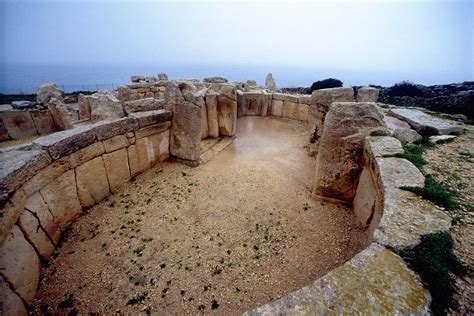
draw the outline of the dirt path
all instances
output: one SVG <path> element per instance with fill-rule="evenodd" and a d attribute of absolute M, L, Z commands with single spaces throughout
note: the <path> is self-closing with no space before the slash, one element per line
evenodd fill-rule
<path fill-rule="evenodd" d="M 341 207 L 323 205 L 310 199 L 309 193 L 314 175 L 314 159 L 307 156 L 304 146 L 309 133 L 298 123 L 267 118 L 239 118 L 237 137 L 234 142 L 209 163 L 193 169 L 173 162 L 157 166 L 128 185 L 119 193 L 93 208 L 73 225 L 65 241 L 48 267 L 43 270 L 44 277 L 41 283 L 35 308 L 35 312 L 76 310 L 80 312 L 122 313 L 155 312 L 167 314 L 200 313 L 237 314 L 277 298 L 310 283 L 330 270 L 346 261 L 361 249 L 362 233 L 357 229 L 350 210 Z"/>

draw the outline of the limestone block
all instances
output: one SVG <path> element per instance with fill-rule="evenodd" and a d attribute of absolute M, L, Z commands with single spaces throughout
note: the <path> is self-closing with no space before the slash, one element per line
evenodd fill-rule
<path fill-rule="evenodd" d="M 101 156 L 93 159 L 81 165 L 76 168 L 76 177 L 78 197 L 83 207 L 91 207 L 110 195 L 110 191 L 107 176 L 102 157 Z"/>
<path fill-rule="evenodd" d="M 401 143 L 398 139 L 388 136 L 367 136 L 364 141 L 364 145 L 370 156 L 371 157 L 381 157 L 405 153 Z"/>
<path fill-rule="evenodd" d="M 160 133 L 171 128 L 171 122 L 165 122 L 157 124 L 148 126 L 140 129 L 135 132 L 135 135 L 136 139 L 137 139 L 149 136 L 155 134 Z"/>
<path fill-rule="evenodd" d="M 436 136 L 430 136 L 429 138 L 429 142 L 432 144 L 439 144 L 441 143 L 453 141 L 458 136 L 450 135 L 440 135 Z"/>
<path fill-rule="evenodd" d="M 370 172 L 368 168 L 364 168 L 361 174 L 357 188 L 356 193 L 353 204 L 354 213 L 360 226 L 364 227 L 368 227 L 373 219 L 377 210 L 377 191 L 373 182 Z"/>
<path fill-rule="evenodd" d="M 119 135 L 124 134 L 128 132 L 137 130 L 139 127 L 138 122 L 135 118 L 131 117 L 121 118 L 109 119 L 98 122 L 94 124 L 90 125 L 90 128 L 96 136 L 98 140 L 102 140 L 110 138 Z"/>
<path fill-rule="evenodd" d="M 24 184 L 22 188 L 27 196 L 29 196 L 34 193 L 38 191 L 42 188 L 47 184 L 52 181 L 71 168 L 68 159 L 60 159 L 53 162 L 41 170 L 28 181 Z"/>
<path fill-rule="evenodd" d="M 170 151 L 172 155 L 182 159 L 191 160 L 197 160 L 200 155 L 201 127 L 201 108 L 193 103 L 187 101 L 183 101 L 175 105 L 171 130 Z M 223 115 L 222 108 L 219 112 L 219 99 L 218 97 L 217 107 L 220 132 L 224 131 L 228 131 L 225 127 L 221 128 L 221 122 L 223 125 Z"/>
<path fill-rule="evenodd" d="M 118 99 L 114 95 L 108 91 L 104 90 L 100 90 L 100 91 L 88 97 L 91 110 L 91 121 L 98 121 L 106 119 L 123 117 L 125 115 L 123 109 L 122 105 Z"/>
<path fill-rule="evenodd" d="M 281 93 L 275 93 L 277 92 L 273 93 L 273 99 L 278 100 L 287 101 L 295 103 L 299 102 L 298 101 L 298 97 L 294 95 Z"/>
<path fill-rule="evenodd" d="M 117 136 L 107 139 L 102 142 L 104 146 L 105 152 L 109 153 L 122 148 L 129 146 L 128 138 L 124 135 L 117 135 Z"/>
<path fill-rule="evenodd" d="M 38 134 L 37 130 L 29 111 L 25 110 L 13 110 L 9 111 L 0 111 L 0 118 L 11 139 L 20 139 L 35 136 Z"/>
<path fill-rule="evenodd" d="M 394 117 L 386 115 L 384 115 L 384 120 L 386 124 L 389 131 L 392 132 L 396 129 L 400 129 L 401 128 L 406 129 L 410 129 L 410 125 L 407 123 Z"/>
<path fill-rule="evenodd" d="M 67 158 L 71 168 L 74 168 L 78 166 L 83 164 L 88 161 L 103 154 L 105 151 L 104 146 L 102 142 L 96 142 L 92 144 L 73 153 L 68 156 Z"/>
<path fill-rule="evenodd" d="M 137 139 L 136 144 L 132 145 L 127 148 L 128 154 L 128 158 L 131 176 L 132 177 L 136 176 L 141 173 L 151 168 L 151 162 L 149 159 L 148 153 L 149 141 L 147 137 L 143 138 Z"/>
<path fill-rule="evenodd" d="M 14 193 L 12 197 L 8 200 L 6 202 L 1 208 L 0 213 L 0 245 L 4 241 L 10 231 L 21 215 L 26 201 L 26 197 L 23 190 L 19 190 Z"/>
<path fill-rule="evenodd" d="M 415 187 L 423 187 L 425 179 L 423 175 L 412 163 L 405 159 L 392 157 L 388 157 L 386 158 L 376 158 L 376 162 L 378 170 L 382 183 L 385 188 L 398 188 L 406 186 Z"/>
<path fill-rule="evenodd" d="M 209 135 L 209 131 L 207 113 L 207 107 L 205 102 L 201 108 L 201 139 L 204 139 L 208 137 Z"/>
<path fill-rule="evenodd" d="M 152 164 L 154 164 L 160 161 L 162 161 L 166 160 L 169 156 L 169 142 L 170 132 L 171 131 L 167 130 L 166 131 L 156 134 L 152 135 L 148 137 L 151 147 L 153 150 Z"/>
<path fill-rule="evenodd" d="M 227 136 L 231 136 L 235 135 L 236 128 L 237 112 L 237 104 L 236 100 L 233 100 L 223 95 L 217 95 L 217 107 L 219 130 L 219 134 Z"/>
<path fill-rule="evenodd" d="M 463 132 L 462 128 L 456 125 L 449 123 L 444 120 L 433 117 L 421 111 L 413 109 L 397 108 L 393 108 L 389 110 L 389 115 L 393 116 L 408 123 L 415 130 L 422 135 L 439 135 L 460 134 Z"/>
<path fill-rule="evenodd" d="M 244 95 L 244 92 L 240 90 L 237 90 L 236 95 L 237 93 L 237 114 L 238 118 L 242 117 L 246 115 L 246 108 L 243 95 Z"/>
<path fill-rule="evenodd" d="M 51 158 L 46 151 L 31 149 L 29 150 L 13 150 L 1 152 L 0 157 L 0 193 L 1 195 L 10 193 L 15 191 L 24 183 L 35 175 L 39 171 L 51 163 Z"/>
<path fill-rule="evenodd" d="M 397 128 L 392 132 L 392 136 L 403 142 L 414 143 L 418 143 L 422 141 L 423 137 L 414 130 L 409 128 Z"/>
<path fill-rule="evenodd" d="M 385 128 L 382 111 L 373 103 L 336 102 L 331 105 L 325 120 L 323 133 L 321 139 L 317 155 L 316 170 L 316 179 L 313 191 L 314 196 L 340 200 L 347 202 L 352 202 L 356 192 L 358 181 L 363 165 L 363 139 L 369 134 L 371 130 Z"/>
<path fill-rule="evenodd" d="M 273 99 L 272 102 L 272 115 L 274 116 L 281 117 L 283 113 L 283 101 L 281 100 Z"/>
<path fill-rule="evenodd" d="M 357 94 L 357 101 L 360 102 L 377 102 L 377 101 L 379 94 L 379 89 L 371 87 L 362 87 L 358 89 Z"/>
<path fill-rule="evenodd" d="M 451 226 L 451 218 L 447 213 L 442 211 L 432 203 L 423 199 L 411 192 L 399 189 L 387 189 L 384 193 L 384 206 L 383 215 L 377 228 L 374 232 L 374 241 L 383 245 L 391 247 L 400 250 L 414 247 L 420 243 L 422 235 L 443 231 L 448 231 Z"/>
<path fill-rule="evenodd" d="M 81 206 L 78 198 L 74 170 L 69 170 L 50 183 L 40 190 L 40 193 L 46 203 L 58 226 L 63 230 L 69 226 L 76 219 L 81 215 Z"/>
<path fill-rule="evenodd" d="M 28 316 L 28 313 L 23 302 L 18 295 L 13 292 L 9 287 L 7 283 L 0 276 L 0 314 L 3 315 Z"/>
<path fill-rule="evenodd" d="M 307 122 L 309 117 L 309 113 L 310 105 L 306 104 L 299 103 L 297 108 L 296 113 L 295 119 L 305 122 Z"/>
<path fill-rule="evenodd" d="M 53 159 L 57 159 L 70 154 L 95 142 L 96 136 L 89 126 L 80 126 L 72 129 L 51 134 L 46 136 L 41 137 L 32 142 L 33 144 L 38 147 L 48 151 Z"/>
<path fill-rule="evenodd" d="M 52 133 L 56 131 L 56 129 L 53 118 L 50 111 L 48 110 L 31 110 L 30 113 L 35 125 L 37 129 L 38 134 L 43 135 Z"/>
<path fill-rule="evenodd" d="M 56 246 L 58 244 L 61 234 L 61 228 L 49 210 L 48 206 L 39 192 L 36 192 L 27 198 L 24 208 L 28 211 L 34 214 L 39 220 L 40 224 L 46 233 Z"/>
<path fill-rule="evenodd" d="M 40 273 L 40 262 L 33 247 L 25 240 L 24 236 L 19 227 L 15 225 L 10 232 L 0 248 L 0 270 L 4 276 L 13 287 L 15 291 L 21 298 L 27 302 L 29 302 L 33 300 L 35 296 Z"/>
<path fill-rule="evenodd" d="M 57 100 L 61 101 L 63 100 L 62 95 L 62 93 L 58 86 L 52 82 L 47 82 L 47 83 L 40 85 L 37 92 L 37 103 L 45 105 L 53 98 L 57 99 Z"/>
<path fill-rule="evenodd" d="M 260 115 L 265 117 L 266 116 L 268 115 L 268 111 L 271 104 L 271 94 L 270 94 L 264 90 L 262 92 L 263 96 L 262 97 L 262 103 Z"/>
<path fill-rule="evenodd" d="M 269 315 L 378 315 L 384 314 L 389 315 L 427 315 L 430 311 L 431 296 L 423 286 L 416 274 L 408 268 L 403 259 L 379 245 L 374 243 L 341 266 L 331 271 L 310 285 L 289 294 L 275 301 L 242 314 L 246 316 Z"/>
<path fill-rule="evenodd" d="M 88 96 L 81 94 L 79 94 L 78 99 L 79 115 L 79 119 L 81 120 L 85 120 L 85 119 L 89 120 L 91 117 L 91 107 L 89 101 Z"/>
<path fill-rule="evenodd" d="M 219 135 L 218 117 L 217 114 L 217 96 L 216 94 L 208 93 L 205 98 L 206 105 L 207 109 L 208 129 L 209 136 L 214 137 L 218 137 Z"/>
<path fill-rule="evenodd" d="M 48 260 L 51 254 L 54 252 L 55 248 L 51 241 L 45 232 L 42 228 L 38 220 L 30 211 L 24 210 L 19 220 L 19 225 L 28 240 L 33 246 L 38 253 L 44 260 Z"/>
<path fill-rule="evenodd" d="M 133 112 L 130 116 L 135 118 L 138 122 L 139 126 L 139 128 L 143 128 L 147 126 L 153 125 L 166 122 L 171 121 L 172 116 L 172 112 L 167 110 L 161 109 L 157 110 L 149 111 L 134 113 Z"/>
<path fill-rule="evenodd" d="M 294 119 L 296 118 L 296 113 L 298 105 L 297 103 L 285 100 L 283 103 L 282 116 L 287 118 Z"/>
<path fill-rule="evenodd" d="M 103 155 L 103 159 L 111 192 L 115 194 L 124 183 L 128 182 L 131 177 L 130 172 L 130 166 L 129 168 L 127 149 L 122 147 L 122 149 Z"/>
<path fill-rule="evenodd" d="M 54 122 L 54 124 L 58 130 L 66 130 L 74 128 L 73 120 L 70 114 L 63 103 L 59 100 L 53 97 L 48 103 L 48 109 L 50 112 Z"/>
<path fill-rule="evenodd" d="M 133 100 L 125 102 L 124 104 L 124 108 L 126 113 L 141 112 L 146 111 L 150 111 L 162 109 L 164 105 L 164 100 L 161 100 L 155 99 L 155 94 L 152 93 L 151 97 L 148 97 L 144 99 Z"/>
<path fill-rule="evenodd" d="M 154 93 L 151 91 L 149 91 L 145 93 L 145 98 L 154 98 Z"/>

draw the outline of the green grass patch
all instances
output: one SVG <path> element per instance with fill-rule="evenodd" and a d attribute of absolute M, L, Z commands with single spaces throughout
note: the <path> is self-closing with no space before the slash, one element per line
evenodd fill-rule
<path fill-rule="evenodd" d="M 453 276 L 450 273 L 461 276 L 467 274 L 467 269 L 459 260 L 453 251 L 454 242 L 450 234 L 446 232 L 441 232 L 422 236 L 421 243 L 413 249 L 400 252 L 400 254 L 412 269 L 419 274 L 423 282 L 430 292 L 432 296 L 431 310 L 434 315 L 446 315 L 448 308 L 456 308 L 456 303 L 454 299 L 455 288 Z"/>
<path fill-rule="evenodd" d="M 431 201 L 437 205 L 444 207 L 447 211 L 451 211 L 459 209 L 459 205 L 454 199 L 458 194 L 453 190 L 444 184 L 436 180 L 433 176 L 429 174 L 425 176 L 425 184 L 423 188 L 417 187 L 402 187 L 402 189 L 412 192 L 419 195 L 425 199 Z"/>
<path fill-rule="evenodd" d="M 465 121 L 462 123 L 469 125 L 474 125 L 474 119 L 470 119 Z"/>
<path fill-rule="evenodd" d="M 373 130 L 375 131 L 371 131 L 369 135 L 372 136 L 390 136 L 390 133 L 386 132 L 387 131 L 377 130 Z"/>
<path fill-rule="evenodd" d="M 473 158 L 474 158 L 474 153 L 472 152 L 460 152 L 459 154 L 464 157 Z"/>
<path fill-rule="evenodd" d="M 404 158 L 408 160 L 414 164 L 417 168 L 421 170 L 422 168 L 426 163 L 426 162 L 423 157 L 423 153 L 429 148 L 433 147 L 434 146 L 426 141 L 423 141 L 423 142 L 419 144 L 403 143 L 402 144 L 404 151 L 404 153 L 394 155 L 397 157 Z"/>

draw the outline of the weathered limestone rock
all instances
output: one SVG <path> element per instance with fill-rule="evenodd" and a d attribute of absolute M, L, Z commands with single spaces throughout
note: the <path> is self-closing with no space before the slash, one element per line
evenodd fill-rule
<path fill-rule="evenodd" d="M 256 116 L 261 116 L 263 111 L 264 103 L 264 99 L 266 96 L 260 91 L 253 91 L 251 92 L 244 92 L 241 96 L 241 115 Z"/>
<path fill-rule="evenodd" d="M 395 129 L 392 133 L 392 136 L 403 142 L 414 143 L 418 143 L 422 141 L 422 136 L 418 134 L 415 130 L 402 128 L 397 128 L 399 129 Z"/>
<path fill-rule="evenodd" d="M 431 297 L 418 278 L 406 265 L 400 257 L 377 244 L 372 244 L 367 248 L 340 267 L 333 270 L 310 285 L 289 294 L 280 299 L 243 314 L 246 315 L 340 315 L 351 315 L 364 314 L 368 315 L 429 314 Z"/>
<path fill-rule="evenodd" d="M 235 85 L 227 84 L 211 84 L 209 89 L 219 94 L 217 97 L 217 107 L 219 130 L 219 135 L 231 136 L 235 135 L 236 128 L 237 112 L 237 100 L 236 89 Z"/>
<path fill-rule="evenodd" d="M 66 130 L 74 128 L 74 125 L 71 117 L 69 113 L 62 102 L 56 98 L 52 98 L 48 103 L 48 108 L 51 113 L 54 123 L 58 130 Z"/>
<path fill-rule="evenodd" d="M 11 290 L 6 282 L 0 275 L 0 315 L 11 315 L 24 316 L 29 315 L 20 297 Z"/>
<path fill-rule="evenodd" d="M 158 80 L 168 80 L 168 77 L 166 73 L 159 73 L 158 76 Z"/>
<path fill-rule="evenodd" d="M 25 210 L 22 214 L 19 220 L 19 225 L 26 237 L 32 244 L 38 253 L 44 260 L 48 260 L 51 254 L 54 252 L 55 248 L 51 241 L 45 232 L 42 228 L 37 218 L 29 211 Z"/>
<path fill-rule="evenodd" d="M 159 80 L 158 79 L 157 77 L 152 75 L 153 76 L 145 76 L 145 82 L 150 83 L 154 83 Z"/>
<path fill-rule="evenodd" d="M 7 194 L 15 191 L 24 183 L 35 175 L 39 171 L 51 163 L 51 158 L 46 151 L 30 149 L 31 150 L 14 150 L 2 152 L 0 155 L 0 195 Z"/>
<path fill-rule="evenodd" d="M 271 91 L 276 91 L 277 89 L 277 87 L 274 78 L 273 79 L 272 73 L 268 73 L 270 74 L 267 74 L 265 84 L 266 89 L 267 89 Z"/>
<path fill-rule="evenodd" d="M 399 129 L 409 129 L 411 128 L 409 124 L 392 116 L 384 115 L 384 120 L 386 124 L 389 131 L 393 133 L 394 130 Z"/>
<path fill-rule="evenodd" d="M 107 139 L 102 142 L 106 153 L 110 153 L 119 149 L 124 148 L 129 146 L 130 144 L 127 137 L 124 135 L 117 135 L 117 136 Z"/>
<path fill-rule="evenodd" d="M 136 176 L 141 173 L 151 168 L 151 159 L 149 159 L 149 146 L 150 148 L 149 139 L 146 137 L 137 140 L 135 144 L 130 146 L 127 148 L 128 154 L 128 158 L 131 176 L 132 177 Z"/>
<path fill-rule="evenodd" d="M 143 81 L 145 81 L 145 77 L 144 76 L 140 76 L 134 75 L 135 76 L 131 76 L 130 79 L 132 83 L 137 83 Z"/>
<path fill-rule="evenodd" d="M 404 150 L 400 141 L 395 138 L 388 136 L 367 136 L 364 141 L 365 143 L 365 147 L 369 153 L 371 157 L 380 157 L 389 156 L 397 154 L 403 154 Z"/>
<path fill-rule="evenodd" d="M 354 213 L 358 222 L 361 227 L 369 227 L 374 218 L 377 214 L 378 202 L 379 197 L 370 173 L 369 168 L 364 168 L 361 174 L 354 199 L 353 204 Z"/>
<path fill-rule="evenodd" d="M 198 159 L 200 155 L 201 125 L 201 119 L 202 112 L 200 107 L 188 101 L 183 101 L 182 103 L 176 104 L 174 110 L 171 130 L 170 151 L 172 155 L 182 159 L 191 160 L 193 161 Z"/>
<path fill-rule="evenodd" d="M 205 99 L 207 110 L 208 128 L 208 132 L 210 137 L 218 137 L 219 135 L 218 115 L 217 114 L 217 94 L 211 93 L 207 93 Z"/>
<path fill-rule="evenodd" d="M 0 118 L 2 122 L 4 127 L 8 131 L 9 138 L 14 139 L 20 139 L 35 136 L 38 134 L 36 127 L 32 118 L 29 111 L 23 110 L 11 110 L 9 111 L 0 111 Z"/>
<path fill-rule="evenodd" d="M 96 136 L 98 140 L 102 140 L 110 138 L 115 136 L 120 135 L 137 130 L 139 127 L 138 121 L 133 117 L 123 117 L 125 118 L 106 119 L 108 120 L 101 121 L 91 125 L 89 127 Z"/>
<path fill-rule="evenodd" d="M 312 92 L 311 106 L 310 113 L 310 124 L 317 124 L 318 128 L 322 128 L 324 121 L 324 117 L 328 110 L 330 105 L 334 102 L 350 102 L 354 101 L 354 90 L 350 87 L 341 87 L 339 88 L 333 88 L 316 90 Z"/>
<path fill-rule="evenodd" d="M 147 126 L 136 131 L 135 132 L 136 139 L 138 139 L 162 132 L 171 128 L 171 122 L 167 121 L 162 123 Z"/>
<path fill-rule="evenodd" d="M 357 95 L 357 101 L 360 102 L 377 102 L 377 101 L 379 94 L 379 89 L 371 87 L 362 87 L 358 90 Z"/>
<path fill-rule="evenodd" d="M 57 130 L 52 116 L 50 111 L 46 110 L 31 110 L 30 113 L 36 127 L 38 134 L 41 135 L 49 134 L 54 132 Z"/>
<path fill-rule="evenodd" d="M 50 183 L 40 190 L 41 196 L 42 196 L 55 220 L 56 224 L 63 230 L 69 226 L 73 222 L 81 215 L 81 206 L 77 194 L 76 184 L 74 170 L 69 170 Z"/>
<path fill-rule="evenodd" d="M 124 108 L 126 113 L 149 111 L 163 109 L 164 107 L 164 100 L 160 100 L 153 98 L 144 98 L 146 99 L 142 99 L 130 101 L 126 101 L 124 104 Z"/>
<path fill-rule="evenodd" d="M 228 81 L 227 79 L 222 77 L 219 77 L 215 76 L 217 77 L 212 77 L 204 78 L 203 81 L 205 83 L 227 83 Z"/>
<path fill-rule="evenodd" d="M 104 90 L 100 90 L 100 91 L 88 97 L 91 110 L 91 121 L 98 121 L 110 118 L 119 118 L 124 116 L 124 112 L 122 106 L 120 102 L 113 94 L 108 91 Z"/>
<path fill-rule="evenodd" d="M 413 109 L 397 108 L 393 108 L 389 111 L 389 115 L 393 116 L 408 123 L 415 130 L 422 135 L 439 135 L 458 134 L 462 133 L 462 129 L 458 126 L 449 123 L 440 119 L 435 118 L 421 111 Z"/>
<path fill-rule="evenodd" d="M 201 107 L 201 139 L 204 139 L 208 137 L 209 135 L 209 131 L 207 113 L 207 107 L 205 103 L 205 101 Z"/>
<path fill-rule="evenodd" d="M 172 116 L 172 112 L 167 110 L 161 109 L 159 110 L 150 111 L 135 113 L 131 114 L 131 117 L 135 118 L 138 122 L 138 124 L 140 128 L 169 121 L 171 121 Z"/>
<path fill-rule="evenodd" d="M 10 140 L 10 136 L 9 136 L 7 131 L 1 119 L 0 120 L 0 142 L 1 142 L 5 141 Z"/>
<path fill-rule="evenodd" d="M 272 103 L 272 115 L 274 116 L 281 117 L 283 113 L 283 102 L 282 100 L 278 100 L 273 98 Z"/>
<path fill-rule="evenodd" d="M 388 157 L 386 158 L 376 158 L 377 168 L 384 188 L 414 187 L 423 187 L 425 178 L 422 174 L 412 163 L 407 160 L 403 158 Z"/>
<path fill-rule="evenodd" d="M 295 119 L 305 122 L 307 122 L 309 118 L 309 115 L 310 105 L 299 103 L 296 108 L 295 115 Z"/>
<path fill-rule="evenodd" d="M 264 116 L 268 116 L 269 108 L 271 108 L 271 106 L 272 94 L 268 93 L 266 90 L 262 90 L 262 104 L 261 111 L 260 115 L 266 117 Z"/>
<path fill-rule="evenodd" d="M 25 204 L 24 209 L 34 214 L 37 219 L 39 220 L 40 224 L 46 233 L 55 245 L 57 245 L 59 241 L 61 234 L 61 228 L 55 220 L 42 196 L 37 192 L 28 197 Z"/>
<path fill-rule="evenodd" d="M 12 108 L 17 109 L 30 109 L 35 107 L 36 106 L 35 102 L 31 101 L 24 100 L 20 101 L 12 101 L 11 104 Z"/>
<path fill-rule="evenodd" d="M 451 226 L 451 220 L 450 216 L 428 201 L 424 200 L 411 192 L 398 189 L 386 189 L 384 193 L 384 208 L 383 215 L 377 228 L 374 232 L 374 241 L 380 244 L 400 250 L 414 247 L 420 243 L 422 235 L 432 233 L 443 231 L 448 231 Z"/>
<path fill-rule="evenodd" d="M 158 162 L 163 161 L 169 158 L 169 149 L 170 129 L 165 131 L 157 134 L 154 134 L 148 137 L 150 146 L 152 150 L 149 150 L 149 154 L 151 151 L 151 160 L 153 165 Z"/>
<path fill-rule="evenodd" d="M 123 147 L 122 149 L 103 155 L 104 164 L 107 175 L 107 178 L 110 186 L 110 190 L 112 193 L 116 193 L 124 183 L 128 182 L 131 177 L 130 172 L 130 166 L 129 168 L 127 149 Z"/>
<path fill-rule="evenodd" d="M 25 205 L 26 197 L 23 190 L 17 190 L 12 197 L 5 202 L 2 201 L 2 204 L 0 210 L 0 244 L 4 241 L 13 226 L 17 221 L 21 214 Z"/>
<path fill-rule="evenodd" d="M 433 144 L 438 144 L 453 141 L 458 136 L 450 135 L 439 135 L 437 136 L 430 136 L 429 138 L 429 142 Z"/>
<path fill-rule="evenodd" d="M 68 159 L 60 159 L 53 162 L 37 172 L 30 180 L 25 183 L 22 188 L 27 196 L 29 196 L 35 192 L 36 192 L 46 185 L 71 168 Z"/>
<path fill-rule="evenodd" d="M 95 142 L 96 136 L 90 126 L 80 126 L 69 130 L 59 132 L 41 137 L 33 141 L 34 145 L 42 149 L 47 150 L 53 159 L 58 159 L 74 152 Z"/>
<path fill-rule="evenodd" d="M 36 288 L 39 280 L 40 270 L 40 261 L 33 248 L 25 239 L 23 234 L 18 226 L 15 225 L 0 248 L 0 270 L 2 274 L 14 288 L 16 293 L 25 301 L 29 302 L 34 299 L 36 292 Z"/>
<path fill-rule="evenodd" d="M 59 88 L 58 86 L 51 82 L 49 82 L 39 86 L 39 88 L 37 92 L 37 103 L 45 105 L 49 103 L 52 98 L 54 98 L 62 102 L 63 101 L 62 92 Z"/>
<path fill-rule="evenodd" d="M 340 200 L 347 202 L 352 202 L 356 192 L 358 180 L 362 170 L 363 154 L 363 141 L 365 137 L 371 130 L 376 129 L 385 128 L 382 113 L 375 103 L 336 102 L 331 105 L 324 124 L 324 130 L 317 156 L 316 171 L 316 180 L 313 192 L 313 196 Z"/>
<path fill-rule="evenodd" d="M 83 164 L 88 161 L 103 154 L 105 152 L 104 145 L 100 142 L 96 142 L 71 154 L 67 157 L 67 160 L 71 168 L 74 168 L 78 166 Z"/>
<path fill-rule="evenodd" d="M 102 157 L 97 157 L 81 165 L 76 168 L 76 179 L 78 196 L 82 207 L 91 207 L 110 195 L 110 191 L 107 176 Z"/>
<path fill-rule="evenodd" d="M 285 100 L 283 103 L 282 116 L 284 117 L 293 119 L 296 118 L 296 112 L 298 107 L 298 103 L 296 102 L 289 101 Z"/>
<path fill-rule="evenodd" d="M 80 93 L 78 97 L 79 115 L 79 119 L 82 120 L 89 120 L 91 117 L 91 107 L 90 105 L 88 96 L 81 94 Z"/>

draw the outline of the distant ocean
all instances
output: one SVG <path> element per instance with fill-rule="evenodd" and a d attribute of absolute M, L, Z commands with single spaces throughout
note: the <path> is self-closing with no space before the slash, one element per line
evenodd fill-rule
<path fill-rule="evenodd" d="M 127 65 L 111 66 L 105 65 L 97 66 L 87 65 L 83 66 L 77 65 L 36 65 L 14 64 L 0 64 L 0 93 L 35 93 L 40 84 L 48 81 L 52 81 L 59 85 L 63 91 L 69 92 L 82 90 L 87 91 L 94 91 L 100 89 L 112 90 L 123 84 L 130 83 L 130 75 L 156 75 L 161 72 L 167 73 L 170 79 L 179 79 L 192 78 L 201 79 L 212 76 L 221 76 L 227 78 L 230 82 L 235 81 L 244 82 L 249 79 L 255 80 L 260 84 L 264 84 L 267 73 L 272 72 L 278 87 L 308 87 L 315 81 L 331 77 L 342 80 L 345 86 L 352 85 L 363 85 L 374 84 L 387 86 L 406 79 L 419 83 L 429 84 L 430 79 L 422 78 L 408 78 L 400 76 L 352 70 L 320 69 L 303 68 L 242 65 L 198 66 L 139 66 Z M 449 83 L 446 81 L 438 83 Z"/>

